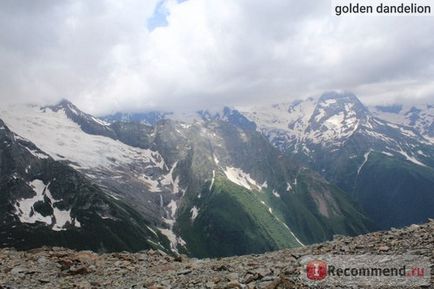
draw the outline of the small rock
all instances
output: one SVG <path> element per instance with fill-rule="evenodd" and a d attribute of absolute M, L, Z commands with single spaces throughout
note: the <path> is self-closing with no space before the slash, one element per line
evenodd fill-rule
<path fill-rule="evenodd" d="M 68 273 L 71 275 L 79 275 L 88 274 L 92 272 L 88 267 L 84 266 L 80 266 L 76 267 L 77 266 L 73 266 L 69 269 Z"/>
<path fill-rule="evenodd" d="M 38 258 L 37 261 L 38 264 L 44 266 L 48 263 L 48 259 L 44 256 L 42 256 Z"/>
<path fill-rule="evenodd" d="M 61 271 L 69 269 L 74 264 L 72 260 L 66 259 L 59 259 L 58 262 L 60 264 L 61 268 L 59 269 L 63 270 Z"/>
<path fill-rule="evenodd" d="M 23 274 L 27 272 L 28 270 L 27 268 L 19 266 L 15 267 L 9 272 L 14 275 Z"/>
<path fill-rule="evenodd" d="M 239 288 L 241 289 L 246 287 L 244 286 L 243 286 L 237 281 L 233 281 L 229 282 L 224 288 L 226 289 L 235 288 Z"/>
<path fill-rule="evenodd" d="M 186 275 L 192 272 L 193 271 L 189 269 L 185 269 L 185 270 L 180 271 L 175 274 L 179 275 Z"/>
<path fill-rule="evenodd" d="M 230 281 L 236 281 L 238 282 L 239 277 L 238 273 L 230 273 L 225 277 Z"/>
<path fill-rule="evenodd" d="M 230 271 L 230 267 L 229 266 L 224 264 L 219 264 L 221 265 L 215 265 L 211 267 L 212 270 L 217 271 Z"/>
<path fill-rule="evenodd" d="M 386 252 L 390 250 L 390 248 L 388 246 L 384 245 L 382 246 L 380 246 L 379 249 L 380 252 Z"/>

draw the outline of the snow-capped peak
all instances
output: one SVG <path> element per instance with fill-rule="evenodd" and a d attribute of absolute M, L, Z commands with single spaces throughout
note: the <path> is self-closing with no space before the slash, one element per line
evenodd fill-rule
<path fill-rule="evenodd" d="M 64 99 L 56 105 L 48 106 L 41 108 L 43 112 L 44 111 L 50 110 L 54 112 L 63 111 L 67 117 L 80 126 L 83 131 L 89 134 L 100 135 L 107 136 L 112 138 L 116 138 L 114 131 L 111 128 L 108 123 L 104 121 L 82 111 L 69 101 Z"/>
<path fill-rule="evenodd" d="M 309 98 L 305 100 L 299 100 L 291 103 L 260 107 L 242 110 L 243 114 L 256 123 L 260 131 L 266 135 L 276 146 L 282 149 L 289 143 L 295 145 L 308 141 L 316 144 L 331 145 L 339 145 L 342 141 L 351 136 L 361 123 L 365 122 L 369 119 L 370 113 L 354 94 L 346 92 L 326 92 L 318 98 Z"/>
<path fill-rule="evenodd" d="M 425 104 L 421 105 L 396 105 L 383 106 L 379 106 L 369 107 L 375 116 L 396 124 L 408 126 L 415 128 L 420 134 L 431 139 L 434 139 L 434 105 Z"/>
<path fill-rule="evenodd" d="M 358 99 L 354 94 L 345 92 L 343 93 L 333 92 L 329 92 L 322 95 L 317 101 L 315 109 L 312 114 L 308 126 L 305 131 L 307 139 L 312 141 L 314 143 L 321 143 L 326 144 L 332 142 L 332 144 L 340 143 L 340 141 L 352 135 L 359 125 L 367 121 L 369 116 L 369 112 Z"/>

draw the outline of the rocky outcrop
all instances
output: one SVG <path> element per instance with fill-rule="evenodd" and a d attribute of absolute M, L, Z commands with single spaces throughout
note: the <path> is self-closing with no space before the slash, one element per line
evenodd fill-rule
<path fill-rule="evenodd" d="M 343 255 L 348 254 L 412 254 L 428 257 L 432 265 L 434 261 L 434 219 L 427 223 L 383 232 L 377 232 L 352 238 L 337 235 L 333 241 L 295 249 L 278 251 L 259 255 L 252 255 L 214 259 L 192 259 L 182 256 L 171 256 L 159 251 L 152 250 L 135 253 L 121 253 L 99 254 L 89 251 L 77 251 L 61 248 L 43 248 L 20 252 L 10 248 L 0 250 L 0 289 L 51 288 L 153 288 L 263 288 L 271 289 L 282 288 L 310 288 L 301 280 L 302 268 L 300 261 L 303 256 L 329 254 Z M 430 286 L 434 286 L 433 277 Z"/>

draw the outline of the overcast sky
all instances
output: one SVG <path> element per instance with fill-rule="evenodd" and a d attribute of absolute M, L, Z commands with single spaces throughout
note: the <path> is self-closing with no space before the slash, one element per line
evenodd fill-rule
<path fill-rule="evenodd" d="M 293 0 L 201 0 L 173 1 L 145 0 L 73 0 L 69 1 L 41 0 L 1 0 L 0 5 L 0 98 L 2 102 L 31 102 L 41 104 L 53 103 L 65 97 L 85 111 L 99 115 L 119 111 L 134 111 L 158 109 L 170 110 L 229 105 L 248 105 L 254 103 L 274 103 L 318 95 L 324 90 L 341 89 L 354 91 L 367 104 L 382 104 L 400 101 L 434 103 L 434 17 L 332 16 L 329 1 Z"/>

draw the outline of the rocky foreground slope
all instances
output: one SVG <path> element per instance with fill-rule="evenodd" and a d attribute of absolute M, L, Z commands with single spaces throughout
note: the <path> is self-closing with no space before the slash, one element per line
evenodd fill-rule
<path fill-rule="evenodd" d="M 429 257 L 431 265 L 434 263 L 434 219 L 425 224 L 382 232 L 377 232 L 352 238 L 337 235 L 333 241 L 295 249 L 278 251 L 259 255 L 252 255 L 214 259 L 190 259 L 183 256 L 173 257 L 162 252 L 153 250 L 136 253 L 115 253 L 99 254 L 89 251 L 77 251 L 61 248 L 43 248 L 26 251 L 18 251 L 10 249 L 0 249 L 0 289 L 47 288 L 184 288 L 309 288 L 302 281 L 300 263 L 301 257 L 313 254 L 412 254 Z M 425 288 L 434 288 L 434 281 L 431 275 L 431 285 Z"/>

